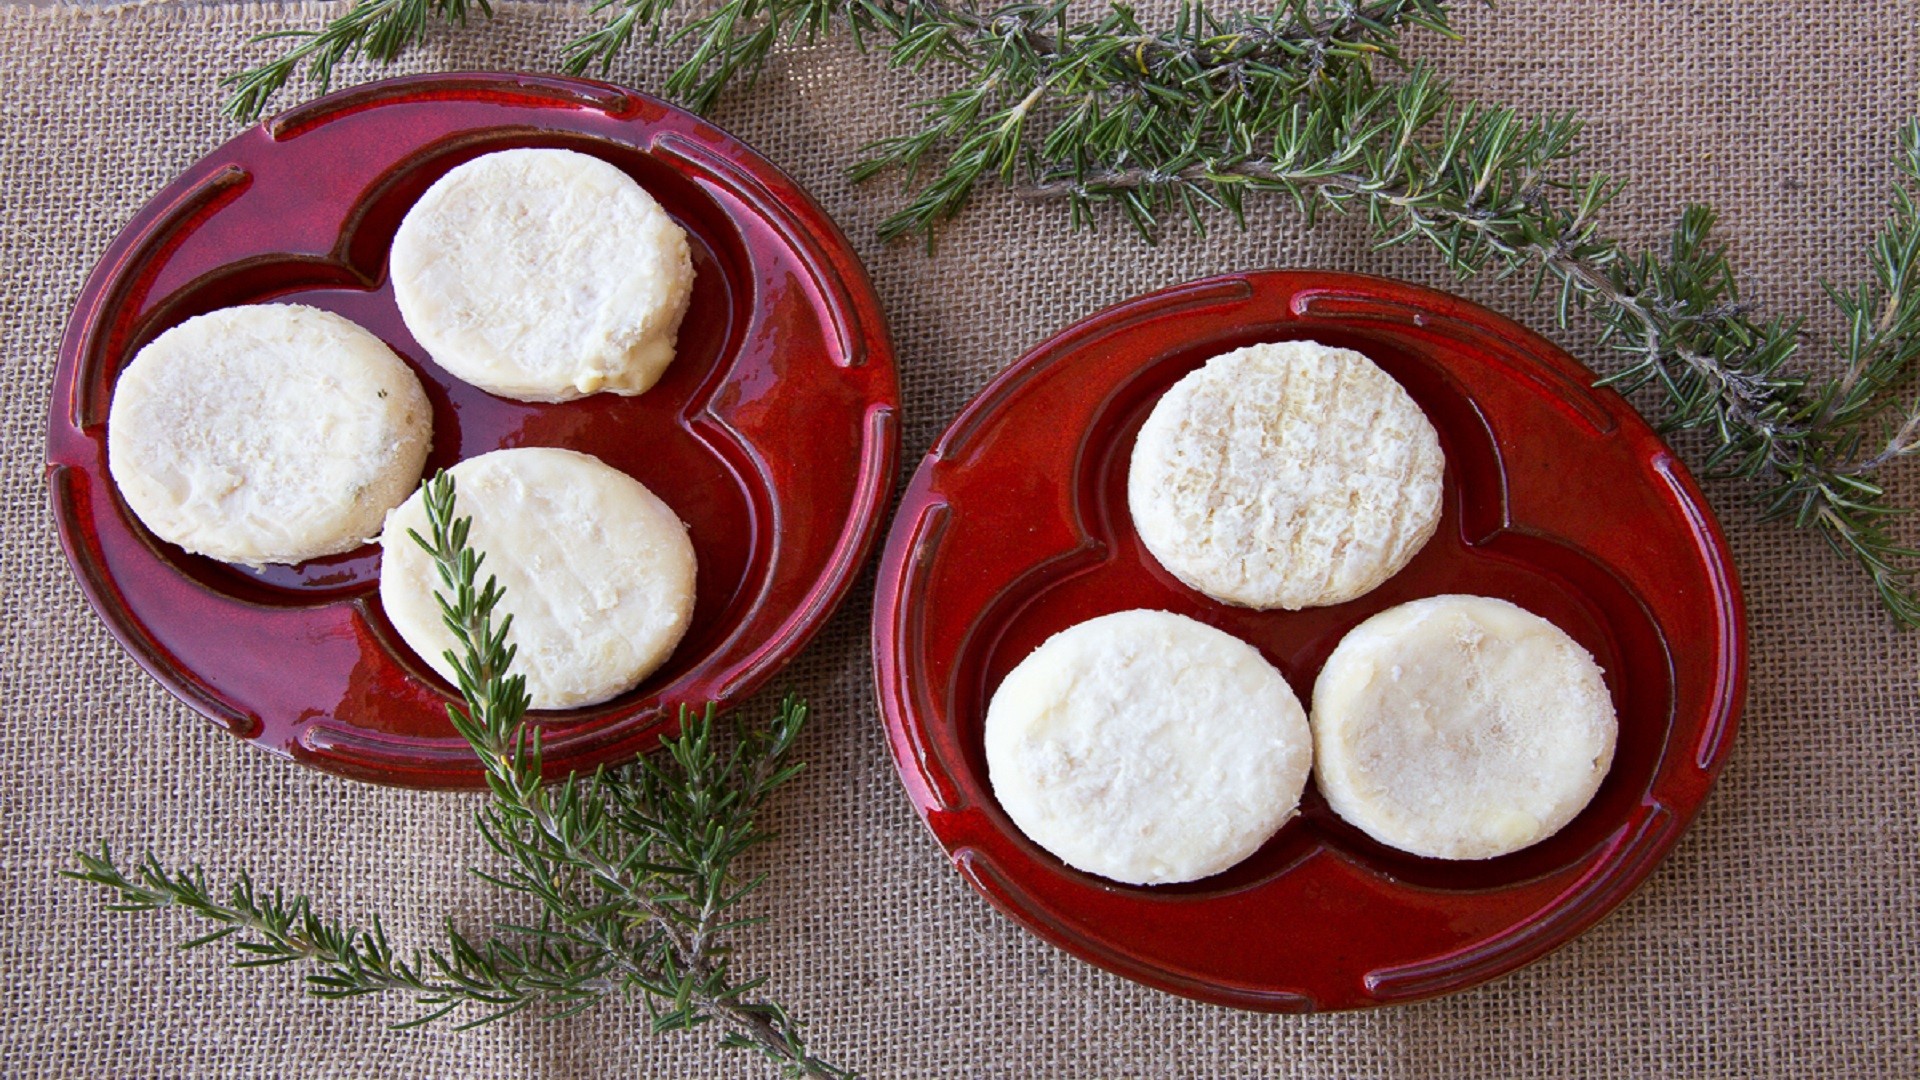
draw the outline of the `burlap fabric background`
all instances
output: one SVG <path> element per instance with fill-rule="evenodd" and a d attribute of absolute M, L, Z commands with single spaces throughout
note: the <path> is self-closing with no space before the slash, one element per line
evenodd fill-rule
<path fill-rule="evenodd" d="M 764 909 L 772 916 L 744 960 L 811 1023 L 820 1050 L 875 1076 L 1920 1076 L 1920 895 L 1919 636 L 1894 632 L 1855 575 L 1810 538 L 1754 522 L 1743 485 L 1710 484 L 1748 587 L 1753 637 L 1752 697 L 1732 764 L 1696 827 L 1641 893 L 1583 938 L 1520 974 L 1453 999 L 1359 1015 L 1269 1018 L 1189 1003 L 1128 984 L 1044 946 L 987 908 L 949 867 L 897 788 L 872 703 L 866 647 L 867 582 L 782 681 L 817 705 L 805 776 L 781 799 Z M 170 699 L 120 652 L 67 577 L 45 508 L 43 423 L 57 339 L 80 281 L 119 225 L 175 172 L 233 132 L 215 113 L 215 78 L 265 54 L 242 43 L 253 31 L 316 23 L 333 8 L 157 5 L 106 11 L 0 8 L 0 436 L 4 715 L 0 717 L 1 1062 L 6 1076 L 761 1076 L 758 1062 L 713 1051 L 706 1036 L 646 1037 L 628 1007 L 552 1024 L 516 1019 L 476 1032 L 384 1030 L 409 1012 L 400 1001 L 318 1002 L 300 994 L 296 971 L 233 972 L 219 953 L 173 951 L 194 929 L 183 916 L 113 916 L 97 893 L 54 877 L 68 850 L 101 838 L 223 871 L 245 864 L 360 920 L 379 910 L 401 942 L 426 940 L 444 911 L 475 927 L 502 909 L 461 867 L 487 861 L 466 823 L 470 798 L 384 790 L 313 774 L 239 744 Z M 1650 237 L 1690 198 L 1717 203 L 1754 298 L 1784 310 L 1814 304 L 1816 278 L 1859 273 L 1863 238 L 1883 214 L 1891 131 L 1920 105 L 1920 3 L 1513 0 L 1497 13 L 1463 10 L 1464 43 L 1420 42 L 1473 94 L 1590 116 L 1592 160 L 1636 180 L 1614 221 L 1627 234 Z M 1308 235 L 1285 209 L 1255 213 L 1250 231 L 1144 247 L 1120 229 L 1070 236 L 1057 212 L 987 193 L 944 239 L 938 257 L 872 239 L 894 189 L 850 186 L 842 174 L 861 142 L 899 129 L 911 86 L 834 46 L 788 54 L 753 93 L 729 97 L 715 117 L 810 186 L 868 259 L 900 346 L 910 465 L 970 394 L 1031 342 L 1097 307 L 1144 290 L 1231 268 L 1298 265 L 1360 270 L 1447 284 L 1425 250 L 1372 253 L 1358 224 L 1336 222 Z M 508 4 L 488 28 L 441 32 L 407 69 L 544 68 L 589 19 L 584 9 Z M 1459 289 L 1544 329 L 1548 315 L 1515 292 L 1471 283 Z M 672 58 L 637 47 L 612 77 L 651 90 Z M 1558 336 L 1588 361 L 1605 364 L 1584 324 Z"/>

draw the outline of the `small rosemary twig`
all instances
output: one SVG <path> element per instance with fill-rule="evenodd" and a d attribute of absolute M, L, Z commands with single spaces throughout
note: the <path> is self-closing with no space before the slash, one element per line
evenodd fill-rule
<path fill-rule="evenodd" d="M 219 927 L 180 945 L 187 950 L 230 939 L 240 954 L 234 966 L 252 969 L 307 960 L 323 969 L 306 977 L 310 992 L 324 998 L 345 998 L 386 991 L 404 991 L 430 1011 L 397 1027 L 415 1027 L 443 1017 L 463 1006 L 478 1006 L 485 1015 L 460 1027 L 471 1027 L 536 1003 L 565 1005 L 581 997 L 596 998 L 619 988 L 594 959 L 544 941 L 525 951 L 492 939 L 476 946 L 450 927 L 444 947 L 402 957 L 392 949 L 377 915 L 368 930 L 319 916 L 307 897 L 258 892 L 249 874 L 242 870 L 224 893 L 209 886 L 201 866 L 170 872 L 150 853 L 129 871 L 121 869 L 104 841 L 98 854 L 76 852 L 79 870 L 61 871 L 65 876 L 106 887 L 116 894 L 109 910 L 133 912 L 179 907 Z"/>
<path fill-rule="evenodd" d="M 244 123 L 259 119 L 267 104 L 304 66 L 308 80 L 323 94 L 330 88 L 335 67 L 362 55 L 384 64 L 425 40 L 429 21 L 435 18 L 465 26 L 470 10 L 477 9 L 486 18 L 493 16 L 489 0 L 355 0 L 351 8 L 318 31 L 299 30 L 279 31 L 257 35 L 251 41 L 293 40 L 299 44 L 273 61 L 224 78 L 220 85 L 231 93 L 222 106 L 222 112 Z"/>
<path fill-rule="evenodd" d="M 782 1005 L 750 997 L 765 981 L 734 976 L 730 934 L 761 920 L 739 915 L 739 905 L 763 879 L 738 880 L 732 868 L 739 855 L 769 838 L 756 821 L 769 795 L 802 768 L 788 759 L 806 719 L 806 706 L 789 697 L 767 728 L 737 728 L 729 749 L 716 738 L 713 710 L 681 713 L 681 735 L 663 741 L 661 755 L 543 787 L 540 732 L 525 720 L 528 700 L 523 677 L 512 673 L 511 616 L 496 617 L 504 593 L 493 576 L 479 578 L 485 557 L 469 544 L 470 518 L 455 518 L 455 482 L 442 472 L 424 485 L 429 536 L 413 536 L 432 556 L 440 584 L 435 594 L 458 647 L 448 652 L 464 704 L 448 707 L 449 717 L 480 758 L 493 799 L 475 815 L 476 827 L 506 865 L 479 877 L 537 902 L 539 918 L 475 943 L 448 926 L 445 945 L 401 958 L 389 944 L 378 916 L 367 930 L 317 916 L 308 897 L 260 894 L 244 870 L 221 899 L 199 867 L 169 873 L 151 854 L 130 873 L 120 869 L 104 842 L 99 853 L 75 853 L 80 867 L 64 874 L 114 890 L 116 911 L 182 907 L 218 926 L 186 947 L 232 939 L 244 968 L 310 960 L 322 968 L 307 979 L 313 993 L 334 998 L 389 991 L 407 992 L 428 1012 L 402 1026 L 415 1026 L 470 1008 L 467 1028 L 534 1007 L 549 1015 L 571 1015 L 614 995 L 640 995 L 654 1032 L 717 1026 L 724 1045 L 756 1051 L 791 1078 L 852 1076 L 808 1051 L 799 1023 Z"/>

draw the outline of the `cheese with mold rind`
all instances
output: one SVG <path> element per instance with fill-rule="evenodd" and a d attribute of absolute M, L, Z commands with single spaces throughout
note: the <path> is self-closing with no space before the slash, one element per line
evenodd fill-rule
<path fill-rule="evenodd" d="M 1055 634 L 1012 669 L 994 693 L 986 716 L 984 740 L 990 781 L 1000 804 L 1022 833 L 1070 866 L 1128 884 L 1188 882 L 1223 871 L 1251 855 L 1293 815 L 1310 769 L 1311 741 L 1304 710 L 1283 676 L 1250 645 L 1193 619 L 1163 611 L 1135 610 L 1101 616 Z"/>
<path fill-rule="evenodd" d="M 634 396 L 654 386 L 673 359 L 680 325 L 689 302 L 694 274 L 687 236 L 648 192 L 619 168 L 589 155 L 561 149 L 516 149 L 487 154 L 454 168 L 429 187 L 404 218 L 392 245 L 390 263 L 396 301 L 410 331 L 442 369 L 490 393 L 526 401 L 560 402 L 600 392 Z"/>
<path fill-rule="evenodd" d="M 1617 719 L 1601 669 L 1589 653 L 1556 625 L 1506 601 L 1480 596 L 1444 595 L 1410 602 L 1375 615 L 1347 634 L 1327 660 L 1315 683 L 1312 705 L 1316 782 L 1335 813 L 1384 844 L 1419 855 L 1452 859 L 1485 859 L 1519 850 L 1557 833 L 1590 802 L 1610 768 L 1617 737 Z"/>
<path fill-rule="evenodd" d="M 449 471 L 455 482 L 456 517 L 472 517 L 469 542 L 486 557 L 480 576 L 494 575 L 505 591 L 499 610 L 514 617 L 507 639 L 517 650 L 513 671 L 524 674 L 533 709 L 566 709 L 601 703 L 633 688 L 668 659 L 690 623 L 695 597 L 695 554 L 686 529 L 673 510 L 637 480 L 591 456 L 555 447 L 499 450 L 461 462 Z M 429 534 L 423 497 L 417 493 L 389 515 L 384 533 L 380 599 L 388 617 L 407 645 L 445 679 L 455 675 L 442 653 L 455 647 L 433 595 L 439 583 L 431 558 L 407 533 Z"/>
<path fill-rule="evenodd" d="M 432 410 L 416 375 L 378 337 L 340 315 L 303 305 L 265 304 L 221 309 L 186 320 L 159 335 L 137 353 L 116 381 L 108 421 L 109 470 L 126 503 L 153 534 L 194 553 L 247 566 L 296 563 L 357 548 L 378 535 L 384 515 L 416 487 L 431 442 Z"/>
<path fill-rule="evenodd" d="M 1306 340 L 1252 345 L 1215 357 L 1168 389 L 1141 428 L 1131 458 L 1127 500 L 1136 529 L 1152 556 L 1184 583 L 1218 601 L 1258 609 L 1296 609 L 1341 603 L 1369 592 L 1404 567 L 1434 533 L 1439 519 L 1444 461 L 1435 429 L 1405 390 L 1366 356 Z"/>

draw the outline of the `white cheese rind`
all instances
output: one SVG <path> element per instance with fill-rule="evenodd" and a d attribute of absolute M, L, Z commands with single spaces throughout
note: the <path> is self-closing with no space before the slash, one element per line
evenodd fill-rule
<path fill-rule="evenodd" d="M 500 610 L 514 617 L 507 641 L 517 648 L 515 671 L 524 675 L 534 709 L 566 709 L 601 703 L 633 688 L 669 657 L 688 627 L 694 606 L 695 554 L 685 527 L 672 510 L 640 482 L 589 455 L 555 448 L 518 448 L 491 452 L 462 462 L 449 471 L 456 484 L 456 516 L 473 518 L 469 542 L 486 556 L 482 574 L 493 574 L 505 591 Z M 379 595 L 388 618 L 410 648 L 450 682 L 455 674 L 442 654 L 455 646 L 433 596 L 438 580 L 430 557 L 407 533 L 429 534 L 423 498 L 417 493 L 390 514 L 381 540 L 384 550 Z"/>
<path fill-rule="evenodd" d="M 197 554 L 249 566 L 295 563 L 360 547 L 379 532 L 383 516 L 416 487 L 431 441 L 431 407 L 415 374 L 379 338 L 340 315 L 301 305 L 267 304 L 216 310 L 171 327 L 140 350 L 117 379 L 108 419 L 109 471 L 132 512 L 158 537 Z"/>
<path fill-rule="evenodd" d="M 1134 523 L 1149 552 L 1183 583 L 1217 600 L 1256 609 L 1294 609 L 1335 604 L 1363 595 L 1399 571 L 1433 535 L 1439 519 L 1444 461 L 1435 429 L 1404 389 L 1363 354 L 1307 341 L 1259 344 L 1217 356 L 1173 385 L 1156 405 L 1138 435 L 1131 461 L 1127 498 Z"/>
<path fill-rule="evenodd" d="M 409 329 L 442 369 L 490 393 L 526 401 L 559 402 L 603 392 L 634 396 L 655 385 L 673 358 L 679 326 L 688 306 L 694 273 L 686 234 L 630 176 L 598 158 L 565 149 L 517 149 L 488 154 L 458 166 L 436 181 L 407 213 L 393 241 L 390 262 L 396 301 Z"/>
<path fill-rule="evenodd" d="M 1012 669 L 992 696 L 985 722 L 985 748 L 990 781 L 1001 806 L 1025 835 L 1070 866 L 1128 884 L 1160 884 L 1195 880 L 1223 871 L 1251 855 L 1293 815 L 1311 765 L 1311 740 L 1303 708 L 1282 675 L 1250 645 L 1195 620 L 1162 611 L 1134 610 L 1097 617 L 1054 635 Z"/>
<path fill-rule="evenodd" d="M 1340 642 L 1319 674 L 1312 695 L 1316 782 L 1335 813 L 1383 843 L 1425 857 L 1483 860 L 1527 847 L 1557 833 L 1591 801 L 1612 763 L 1618 724 L 1601 668 L 1579 644 L 1553 624 L 1504 600 L 1448 594 L 1389 608 L 1359 625 Z"/>

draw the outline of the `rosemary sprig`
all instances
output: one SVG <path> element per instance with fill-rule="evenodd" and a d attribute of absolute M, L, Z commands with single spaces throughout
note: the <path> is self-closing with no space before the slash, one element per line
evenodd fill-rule
<path fill-rule="evenodd" d="M 104 841 L 98 853 L 76 852 L 79 870 L 60 871 L 66 876 L 102 886 L 116 894 L 108 910 L 134 912 L 180 907 L 216 925 L 216 929 L 181 944 L 187 950 L 230 939 L 239 953 L 235 967 L 259 968 L 308 960 L 322 969 L 305 977 L 310 991 L 321 998 L 344 998 L 385 991 L 407 992 L 429 1012 L 396 1026 L 415 1027 L 440 1019 L 464 1005 L 479 1006 L 482 1014 L 458 1026 L 474 1027 L 536 1003 L 590 1001 L 618 988 L 595 958 L 567 949 L 563 943 L 535 939 L 530 951 L 493 939 L 476 945 L 448 926 L 445 946 L 402 957 L 390 945 L 378 915 L 367 929 L 320 916 L 306 896 L 287 897 L 279 888 L 262 894 L 244 869 L 225 890 L 209 885 L 200 865 L 171 872 L 151 853 L 125 871 Z"/>
<path fill-rule="evenodd" d="M 1116 4 L 1097 20 L 1068 25 L 1063 4 L 1004 8 L 991 19 L 968 27 L 945 53 L 966 71 L 963 87 L 919 104 L 921 130 L 873 143 L 852 172 L 857 180 L 900 168 L 911 182 L 936 161 L 932 177 L 879 227 L 883 240 L 919 233 L 930 239 L 936 226 L 958 213 L 982 178 L 1013 182 L 1064 160 L 1083 168 L 1110 161 L 1139 162 L 1150 171 L 1188 150 L 1199 126 L 1244 132 L 1259 125 L 1270 111 L 1320 81 L 1375 58 L 1398 59 L 1396 28 L 1412 24 L 1448 33 L 1443 5 L 1435 0 L 1397 0 L 1328 6 L 1289 0 L 1270 12 L 1217 17 L 1198 4 L 1182 5 L 1170 30 L 1149 31 L 1127 6 Z M 892 49 L 896 65 L 912 47 L 903 37 Z"/>
<path fill-rule="evenodd" d="M 335 67 L 363 55 L 384 64 L 425 40 L 430 20 L 435 18 L 465 26 L 470 11 L 476 9 L 486 18 L 493 16 L 489 0 L 356 0 L 350 9 L 318 30 L 288 30 L 260 34 L 249 40 L 258 42 L 288 39 L 299 43 L 275 60 L 224 78 L 220 86 L 232 89 L 221 110 L 240 122 L 254 122 L 264 111 L 268 103 L 304 66 L 307 79 L 322 94 L 330 88 Z"/>
<path fill-rule="evenodd" d="M 1461 100 L 1424 66 L 1403 67 L 1399 43 L 1410 27 L 1449 35 L 1448 0 L 1278 0 L 1270 11 L 1215 13 L 1196 0 L 1183 5 L 1168 29 L 1148 29 L 1123 2 L 1089 19 L 1070 16 L 1067 0 L 1011 3 L 985 10 L 963 0 L 720 0 L 670 31 L 676 0 L 597 0 L 606 24 L 567 47 L 566 68 L 605 67 L 636 38 L 692 45 L 665 90 L 703 109 L 733 80 L 753 80 L 777 45 L 845 31 L 861 49 L 882 49 L 894 67 L 950 69 L 953 88 L 918 105 L 919 129 L 874 143 L 852 173 L 863 180 L 893 169 L 907 180 L 907 202 L 880 227 L 883 237 L 927 236 L 961 210 L 981 182 L 1007 183 L 1029 198 L 1063 201 L 1076 228 L 1110 207 L 1151 238 L 1170 214 L 1201 230 L 1216 211 L 1240 220 L 1249 196 L 1290 196 L 1311 225 L 1321 210 L 1364 213 L 1384 245 L 1423 241 L 1458 275 L 1531 273 L 1537 288 L 1555 288 L 1563 326 L 1578 309 L 1599 322 L 1599 341 L 1623 361 L 1603 380 L 1627 389 L 1653 384 L 1664 400 L 1663 426 L 1706 433 L 1709 471 L 1758 480 L 1765 515 L 1811 529 L 1864 570 L 1885 607 L 1903 625 L 1920 627 L 1920 554 L 1897 537 L 1882 475 L 1889 466 L 1920 451 L 1920 405 L 1909 388 L 1920 345 L 1920 127 L 1902 132 L 1892 215 L 1871 243 L 1872 279 L 1827 290 L 1845 324 L 1829 379 L 1814 379 L 1803 364 L 1804 318 L 1760 317 L 1740 293 L 1706 207 L 1685 210 L 1664 253 L 1635 252 L 1601 232 L 1600 217 L 1625 182 L 1573 166 L 1582 124 L 1572 114 L 1537 117 Z M 1395 82 L 1379 79 L 1378 67 L 1404 72 Z"/>
<path fill-rule="evenodd" d="M 1796 368 L 1804 338 L 1802 320 L 1756 317 L 1713 233 L 1714 212 L 1698 205 L 1683 212 L 1664 253 L 1635 253 L 1600 232 L 1599 215 L 1623 188 L 1621 180 L 1572 168 L 1582 125 L 1574 115 L 1525 118 L 1513 110 L 1459 101 L 1425 66 L 1415 66 L 1399 84 L 1379 84 L 1368 65 L 1351 65 L 1338 77 L 1322 78 L 1234 145 L 1201 150 L 1199 139 L 1153 168 L 1121 164 L 1126 154 L 1039 166 L 1020 189 L 1028 198 L 1065 200 L 1081 222 L 1099 205 L 1116 205 L 1140 230 L 1151 233 L 1169 212 L 1195 217 L 1204 206 L 1238 211 L 1248 194 L 1287 196 L 1312 220 L 1321 209 L 1364 213 L 1383 246 L 1424 241 L 1460 276 L 1531 272 L 1536 290 L 1553 288 L 1562 326 L 1580 309 L 1601 323 L 1600 341 L 1624 361 L 1601 381 L 1629 391 L 1653 383 L 1665 401 L 1665 430 L 1699 430 L 1708 438 L 1707 470 L 1761 481 L 1764 514 L 1814 530 L 1866 572 L 1885 607 L 1904 625 L 1920 626 L 1920 555 L 1896 538 L 1889 519 L 1905 511 L 1888 503 L 1880 472 L 1920 450 L 1920 408 L 1909 387 L 1920 349 L 1920 121 L 1899 132 L 1892 213 L 1871 242 L 1871 280 L 1847 287 L 1825 286 L 1847 329 L 1833 345 L 1839 374 L 1815 381 Z M 929 229 L 934 219 L 922 214 L 907 227 Z"/>
<path fill-rule="evenodd" d="M 366 929 L 319 915 L 307 896 L 260 891 L 244 870 L 225 891 L 210 886 L 200 866 L 170 872 L 152 855 L 124 871 L 103 841 L 99 853 L 77 852 L 78 869 L 63 874 L 113 890 L 112 910 L 187 909 L 216 927 L 182 946 L 191 948 L 231 939 L 243 968 L 311 961 L 308 989 L 327 999 L 398 990 L 426 1011 L 401 1027 L 418 1026 L 462 1011 L 461 1028 L 482 1024 L 531 1008 L 549 1016 L 572 1015 L 613 996 L 641 998 L 653 1032 L 715 1026 L 726 1046 L 756 1051 L 789 1077 L 845 1077 L 853 1075 L 809 1053 L 798 1020 L 779 1004 L 753 997 L 765 979 L 737 977 L 733 969 L 732 933 L 760 921 L 739 909 L 765 876 L 739 879 L 734 861 L 769 837 L 756 822 L 770 794 L 802 768 L 788 760 L 806 718 L 806 707 L 790 696 L 766 728 L 737 727 L 729 748 L 717 737 L 713 709 L 681 713 L 682 734 L 663 741 L 661 755 L 543 787 L 540 731 L 524 720 L 528 702 L 523 676 L 512 674 L 511 616 L 495 617 L 505 593 L 492 576 L 478 578 L 485 557 L 469 544 L 470 518 L 455 518 L 455 483 L 443 471 L 425 484 L 430 536 L 413 536 L 432 556 L 441 582 L 436 594 L 458 648 L 448 652 L 465 705 L 447 711 L 482 763 L 492 797 L 474 822 L 505 868 L 476 875 L 533 901 L 539 917 L 474 941 L 447 924 L 444 944 L 402 956 L 390 945 L 378 915 Z"/>

